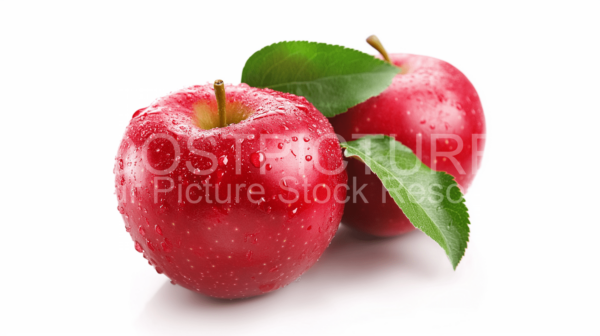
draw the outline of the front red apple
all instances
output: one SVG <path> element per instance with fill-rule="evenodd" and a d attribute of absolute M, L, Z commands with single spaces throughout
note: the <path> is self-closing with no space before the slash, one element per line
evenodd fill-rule
<path fill-rule="evenodd" d="M 393 80 L 392 84 L 378 96 L 372 98 L 331 119 L 334 130 L 347 141 L 369 134 L 382 134 L 391 136 L 412 150 L 426 165 L 435 170 L 446 172 L 454 176 L 462 191 L 466 192 L 475 176 L 484 147 L 486 129 L 482 106 L 477 92 L 466 76 L 449 63 L 430 57 L 406 54 L 390 54 L 391 63 L 401 68 L 401 72 Z M 347 172 L 354 189 L 362 193 L 352 196 L 356 203 L 347 205 L 343 218 L 343 223 L 361 231 L 378 236 L 391 236 L 414 230 L 413 226 L 384 188 L 378 177 L 368 171 L 363 163 L 351 159 L 348 163 Z"/>
<path fill-rule="evenodd" d="M 117 155 L 115 169 L 118 206 L 136 248 L 159 273 L 164 273 L 176 284 L 214 297 L 237 298 L 259 295 L 282 287 L 292 282 L 314 264 L 329 244 L 338 227 L 343 212 L 347 180 L 338 141 L 328 120 L 303 98 L 266 89 L 255 89 L 242 84 L 238 86 L 226 86 L 227 102 L 227 127 L 218 127 L 217 104 L 212 86 L 196 86 L 176 92 L 135 113 L 127 129 Z"/>

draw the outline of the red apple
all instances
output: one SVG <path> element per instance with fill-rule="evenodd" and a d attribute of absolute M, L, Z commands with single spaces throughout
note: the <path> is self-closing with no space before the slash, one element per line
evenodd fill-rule
<path fill-rule="evenodd" d="M 466 192 L 475 176 L 480 157 L 484 148 L 485 134 L 485 121 L 482 106 L 477 92 L 466 76 L 449 63 L 430 57 L 406 54 L 392 54 L 390 58 L 391 62 L 402 70 L 393 80 L 392 84 L 382 93 L 352 108 L 347 112 L 330 119 L 335 131 L 347 141 L 368 134 L 382 134 L 391 136 L 411 149 L 426 165 L 435 170 L 446 172 L 454 176 L 462 191 Z M 350 160 L 347 167 L 350 183 L 357 184 L 353 187 L 358 191 L 364 185 L 362 192 L 364 199 L 359 195 L 355 198 L 357 203 L 347 205 L 342 221 L 346 225 L 366 233 L 377 236 L 393 236 L 413 230 L 413 226 L 384 188 L 378 177 L 366 169 L 364 164 L 356 160 Z"/>
<path fill-rule="evenodd" d="M 118 207 L 136 248 L 159 273 L 164 273 L 174 283 L 210 296 L 222 298 L 239 298 L 259 295 L 282 287 L 292 282 L 314 264 L 329 244 L 338 227 L 343 213 L 347 176 L 343 168 L 339 143 L 328 120 L 304 98 L 267 89 L 258 89 L 243 84 L 226 87 L 226 127 L 219 127 L 218 105 L 212 85 L 195 86 L 170 94 L 134 114 L 118 151 L 115 167 Z"/>

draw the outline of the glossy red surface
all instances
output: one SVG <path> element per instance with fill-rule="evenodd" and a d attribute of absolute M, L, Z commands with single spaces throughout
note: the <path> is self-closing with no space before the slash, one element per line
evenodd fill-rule
<path fill-rule="evenodd" d="M 228 103 L 238 102 L 253 112 L 250 118 L 223 128 L 203 129 L 196 126 L 195 111 L 199 102 L 207 103 L 216 114 L 216 103 L 211 85 L 196 86 L 176 92 L 135 113 L 127 129 L 116 158 L 115 170 L 118 207 L 136 248 L 159 273 L 163 273 L 175 283 L 189 289 L 219 298 L 238 298 L 259 295 L 282 287 L 292 282 L 314 264 L 329 244 L 339 225 L 344 207 L 346 172 L 341 168 L 342 160 L 339 144 L 327 119 L 303 98 L 266 89 L 251 88 L 243 84 L 238 86 L 226 85 Z"/>
<path fill-rule="evenodd" d="M 485 140 L 485 120 L 481 103 L 477 92 L 465 75 L 448 63 L 431 57 L 406 54 L 391 54 L 390 58 L 395 65 L 401 67 L 403 71 L 395 77 L 392 84 L 382 94 L 352 108 L 347 112 L 330 119 L 335 131 L 348 141 L 366 134 L 383 134 L 392 136 L 415 152 L 420 159 L 431 168 L 440 171 L 444 171 L 454 176 L 462 190 L 466 192 L 474 178 L 480 163 Z M 360 197 L 356 197 L 356 203 L 347 204 L 342 223 L 359 230 L 377 236 L 391 236 L 414 230 L 413 226 L 384 189 L 378 177 L 371 173 L 365 173 L 365 164 L 356 160 L 349 160 L 347 170 L 350 184 L 356 179 L 357 189 L 364 185 L 363 192 L 366 202 Z"/>

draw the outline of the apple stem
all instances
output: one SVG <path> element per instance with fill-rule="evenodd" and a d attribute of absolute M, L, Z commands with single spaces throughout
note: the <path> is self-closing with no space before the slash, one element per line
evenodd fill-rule
<path fill-rule="evenodd" d="M 223 80 L 218 79 L 214 83 L 214 89 L 218 107 L 219 121 L 219 127 L 223 127 L 227 126 L 226 119 L 226 96 L 224 84 Z"/>
<path fill-rule="evenodd" d="M 393 65 L 386 51 L 381 42 L 376 35 L 371 35 L 366 39 L 367 43 L 377 50 L 383 57 L 387 62 Z"/>

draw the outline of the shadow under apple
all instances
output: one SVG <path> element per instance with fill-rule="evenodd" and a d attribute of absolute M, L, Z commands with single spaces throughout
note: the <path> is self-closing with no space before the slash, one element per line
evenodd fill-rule
<path fill-rule="evenodd" d="M 449 276 L 453 273 L 452 269 L 440 247 L 419 230 L 397 237 L 383 239 L 359 237 L 357 233 L 345 227 L 341 227 L 332 242 L 319 261 L 298 280 L 283 289 L 264 295 L 247 299 L 230 300 L 214 299 L 165 282 L 145 307 L 135 326 L 146 334 L 196 334 L 217 328 L 223 336 L 230 329 L 232 334 L 238 333 L 241 324 L 250 331 L 282 315 L 301 314 L 307 310 L 323 309 L 335 299 L 354 300 L 369 294 L 369 289 L 379 286 L 381 282 L 393 279 L 395 292 L 411 291 L 411 283 L 432 281 Z"/>

